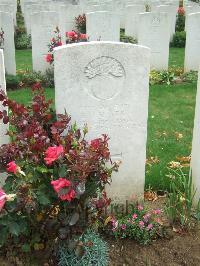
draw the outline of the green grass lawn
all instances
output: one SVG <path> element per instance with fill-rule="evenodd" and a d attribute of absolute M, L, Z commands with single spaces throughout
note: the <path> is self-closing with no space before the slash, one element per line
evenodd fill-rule
<path fill-rule="evenodd" d="M 184 65 L 184 57 L 185 49 L 183 48 L 170 48 L 169 62 L 169 66 L 183 67 Z"/>
<path fill-rule="evenodd" d="M 157 157 L 159 161 L 158 163 L 152 163 L 151 166 L 147 164 L 146 171 L 146 187 L 152 186 L 155 189 L 167 189 L 169 185 L 169 179 L 165 176 L 169 173 L 168 166 L 169 162 L 173 161 L 177 161 L 177 157 L 188 156 L 191 152 L 191 146 L 194 114 L 196 90 L 196 84 L 180 84 L 178 85 L 155 85 L 150 87 L 149 113 L 148 130 L 147 158 L 153 157 Z M 20 90 L 8 92 L 9 97 L 19 102 L 26 104 L 31 100 L 31 89 L 20 89 Z M 29 49 L 28 51 L 17 51 L 17 65 L 19 69 L 31 67 L 31 53 Z M 170 48 L 170 65 L 183 66 L 184 49 L 174 48 Z M 54 98 L 54 90 L 47 88 L 45 91 L 48 98 Z M 178 134 L 183 137 L 177 140 L 177 136 Z M 186 172 L 190 169 L 186 168 Z"/>
<path fill-rule="evenodd" d="M 32 54 L 31 49 L 26 49 L 28 50 L 16 50 L 16 64 L 17 70 L 24 70 L 28 69 L 32 70 Z"/>

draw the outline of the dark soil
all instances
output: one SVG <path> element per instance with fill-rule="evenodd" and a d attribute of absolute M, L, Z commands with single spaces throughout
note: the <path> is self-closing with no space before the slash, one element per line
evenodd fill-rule
<path fill-rule="evenodd" d="M 180 235 L 175 233 L 169 237 L 172 239 L 161 239 L 154 242 L 148 246 L 142 246 L 133 241 L 129 240 L 108 240 L 110 248 L 110 266 L 135 266 L 139 265 L 152 266 L 186 266 L 200 266 L 200 227 L 195 230 L 189 233 Z"/>

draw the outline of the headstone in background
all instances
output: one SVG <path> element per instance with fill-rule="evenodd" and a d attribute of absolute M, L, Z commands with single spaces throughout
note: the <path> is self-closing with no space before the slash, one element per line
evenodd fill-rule
<path fill-rule="evenodd" d="M 96 40 L 105 41 L 116 41 L 116 42 L 120 40 L 120 17 L 115 13 L 107 11 L 100 11 L 96 12 L 86 13 L 86 28 L 87 36 L 89 37 L 89 41 L 98 41 Z"/>
<path fill-rule="evenodd" d="M 49 63 L 45 62 L 45 57 L 48 52 L 48 45 L 50 41 L 54 36 L 54 32 L 59 23 L 58 17 L 58 13 L 49 11 L 51 12 L 46 11 L 48 12 L 43 12 L 33 13 L 31 17 L 31 26 L 32 48 L 32 52 L 33 70 L 36 71 L 40 71 L 44 73 L 49 67 Z"/>
<path fill-rule="evenodd" d="M 139 24 L 138 26 L 139 18 L 139 13 L 144 13 L 145 11 L 145 5 L 127 5 L 125 11 L 125 33 L 128 37 L 129 36 L 133 37 L 137 39 L 138 35 L 138 30 Z"/>
<path fill-rule="evenodd" d="M 170 34 L 169 21 L 168 14 L 166 13 L 147 12 L 145 13 L 141 13 L 139 16 L 138 45 L 143 45 L 149 47 L 151 50 L 151 68 L 157 70 L 167 70 L 168 68 L 169 54 L 169 46 Z"/>
<path fill-rule="evenodd" d="M 4 51 L 5 63 L 6 74 L 16 75 L 16 71 L 15 52 L 14 33 L 14 23 L 12 14 L 4 12 L 0 12 L 0 31 L 4 31 L 4 44 L 2 44 L 1 49 L 2 47 Z"/>
<path fill-rule="evenodd" d="M 186 31 L 187 32 L 186 37 L 185 57 L 185 72 L 187 72 L 193 70 L 198 71 L 199 67 L 200 59 L 200 12 L 198 13 L 190 14 L 187 16 Z"/>
<path fill-rule="evenodd" d="M 197 204 L 200 198 L 200 69 L 199 71 L 199 76 L 197 92 L 196 105 L 195 117 L 194 124 L 193 138 L 192 151 L 191 170 L 191 172 L 193 179 L 194 186 L 197 190 L 195 198 L 196 200 L 196 202 Z"/>

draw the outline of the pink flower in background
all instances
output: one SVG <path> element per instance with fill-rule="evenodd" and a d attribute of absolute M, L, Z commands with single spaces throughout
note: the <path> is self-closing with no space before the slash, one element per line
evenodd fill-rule
<path fill-rule="evenodd" d="M 0 188 L 0 212 L 2 210 L 6 202 L 6 194 L 2 188 Z"/>
<path fill-rule="evenodd" d="M 162 214 L 161 213 L 161 210 L 159 209 L 155 209 L 154 211 L 153 209 L 153 214 L 158 215 Z"/>
<path fill-rule="evenodd" d="M 111 221 L 112 223 L 112 227 L 113 225 L 112 231 L 115 231 L 117 229 L 118 225 L 118 221 L 113 218 Z"/>
<path fill-rule="evenodd" d="M 143 229 L 144 227 L 144 222 L 142 221 L 140 221 L 139 224 L 140 229 Z"/>
<path fill-rule="evenodd" d="M 126 224 L 122 224 L 121 227 L 122 230 L 126 230 Z"/>
<path fill-rule="evenodd" d="M 148 222 L 151 215 L 148 213 L 147 214 L 143 216 L 144 221 L 147 222 Z"/>
<path fill-rule="evenodd" d="M 132 219 L 137 219 L 138 215 L 134 213 L 132 216 Z"/>
<path fill-rule="evenodd" d="M 15 162 L 16 161 L 11 161 L 11 162 L 7 164 L 7 169 L 5 169 L 9 172 L 16 174 L 17 172 L 17 166 Z"/>
<path fill-rule="evenodd" d="M 137 207 L 139 211 L 142 211 L 144 209 L 142 205 L 138 205 L 138 207 Z"/>
<path fill-rule="evenodd" d="M 45 157 L 46 156 L 44 159 L 47 165 L 50 165 L 55 161 L 64 153 L 64 149 L 62 145 L 58 146 L 52 147 L 49 147 L 45 153 Z"/>
<path fill-rule="evenodd" d="M 147 227 L 148 232 L 149 231 L 153 228 L 153 224 L 149 224 Z"/>

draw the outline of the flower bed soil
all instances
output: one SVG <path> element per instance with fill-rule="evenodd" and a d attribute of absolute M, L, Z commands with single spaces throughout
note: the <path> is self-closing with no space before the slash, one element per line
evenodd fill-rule
<path fill-rule="evenodd" d="M 180 235 L 175 232 L 170 238 L 172 239 L 161 239 L 154 242 L 148 246 L 142 246 L 133 241 L 124 239 L 125 240 L 108 240 L 110 248 L 110 266 L 135 266 L 139 265 L 152 266 L 179 266 L 177 265 L 184 266 L 200 266 L 200 227 L 188 233 Z"/>

